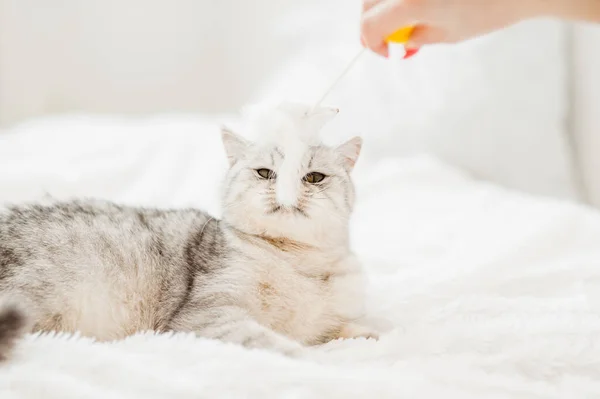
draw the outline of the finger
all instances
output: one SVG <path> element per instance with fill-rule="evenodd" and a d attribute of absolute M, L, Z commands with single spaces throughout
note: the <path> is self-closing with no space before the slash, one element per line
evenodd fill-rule
<path fill-rule="evenodd" d="M 414 29 L 406 46 L 408 48 L 418 48 L 427 45 L 440 43 L 445 42 L 446 38 L 446 33 L 441 29 L 428 26 L 424 25 L 418 25 Z"/>
<path fill-rule="evenodd" d="M 398 0 L 389 0 L 381 2 L 363 14 L 361 22 L 361 34 L 368 48 L 382 55 L 385 55 L 388 47 L 385 38 L 392 33 L 401 27 L 411 25 L 415 19 L 411 14 L 410 2 Z"/>
<path fill-rule="evenodd" d="M 378 4 L 384 0 L 363 0 L 362 5 L 362 13 L 366 12 L 367 11 L 374 7 Z M 367 46 L 363 35 L 361 33 L 360 42 L 362 47 L 366 47 Z"/>
<path fill-rule="evenodd" d="M 362 11 L 365 12 L 369 10 L 375 6 L 379 3 L 380 3 L 384 0 L 363 0 L 362 7 Z"/>

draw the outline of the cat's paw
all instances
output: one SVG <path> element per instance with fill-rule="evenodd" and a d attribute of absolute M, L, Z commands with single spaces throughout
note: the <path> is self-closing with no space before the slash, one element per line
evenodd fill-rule
<path fill-rule="evenodd" d="M 275 351 L 291 358 L 298 358 L 306 356 L 308 352 L 308 348 L 296 341 L 276 334 L 271 334 L 269 333 L 264 336 L 253 345 L 244 345 L 248 347 L 259 348 Z"/>
<path fill-rule="evenodd" d="M 300 358 L 308 356 L 308 348 L 307 348 L 300 345 L 296 346 L 290 346 L 280 350 L 280 352 L 284 354 L 286 356 L 293 358 Z"/>
<path fill-rule="evenodd" d="M 346 339 L 350 339 L 363 338 L 368 339 L 379 340 L 379 333 L 368 327 L 356 324 L 345 324 L 340 330 L 339 334 L 339 338 Z"/>

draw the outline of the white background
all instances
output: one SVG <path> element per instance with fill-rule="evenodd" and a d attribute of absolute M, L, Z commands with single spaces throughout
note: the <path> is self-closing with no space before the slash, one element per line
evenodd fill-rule
<path fill-rule="evenodd" d="M 137 116 L 170 113 L 214 114 L 235 112 L 240 107 L 271 95 L 314 101 L 358 50 L 358 0 L 208 1 L 108 0 L 100 2 L 25 0 L 0 0 L 0 121 L 7 127 L 32 118 L 67 113 L 127 114 Z M 339 119 L 330 127 L 332 138 L 361 133 L 366 138 L 365 155 L 375 158 L 429 152 L 486 180 L 533 193 L 578 199 L 579 178 L 573 166 L 583 165 L 582 176 L 590 198 L 600 204 L 600 186 L 594 162 L 600 149 L 600 143 L 593 133 L 597 128 L 598 66 L 592 55 L 599 44 L 597 29 L 579 28 L 572 43 L 565 24 L 554 21 L 533 21 L 483 39 L 450 48 L 430 48 L 409 62 L 386 61 L 367 54 L 326 102 L 342 109 Z M 574 162 L 572 154 L 582 157 Z"/>

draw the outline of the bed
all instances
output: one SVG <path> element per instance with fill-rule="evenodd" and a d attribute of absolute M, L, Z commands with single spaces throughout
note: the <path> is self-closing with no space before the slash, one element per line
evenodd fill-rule
<path fill-rule="evenodd" d="M 565 200 L 526 194 L 481 180 L 428 154 L 405 157 L 362 157 L 355 170 L 358 201 L 352 224 L 352 245 L 369 273 L 368 314 L 382 333 L 379 341 L 361 339 L 330 342 L 300 360 L 261 350 L 253 350 L 187 335 L 138 334 L 120 342 L 98 343 L 86 338 L 58 334 L 28 335 L 19 345 L 13 361 L 0 367 L 0 397 L 4 399 L 31 398 L 269 398 L 585 398 L 600 397 L 600 215 L 594 209 Z M 0 138 L 0 201 L 4 203 L 35 199 L 48 195 L 58 198 L 92 196 L 135 205 L 170 207 L 196 206 L 218 215 L 217 193 L 226 162 L 219 140 L 218 123 L 232 116 L 166 115 L 150 117 L 102 117 L 82 114 L 33 120 L 4 131 Z"/>

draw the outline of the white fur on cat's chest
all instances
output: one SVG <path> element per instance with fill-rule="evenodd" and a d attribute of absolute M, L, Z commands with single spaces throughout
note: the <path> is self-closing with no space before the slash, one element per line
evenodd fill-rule
<path fill-rule="evenodd" d="M 249 303 L 254 317 L 264 325 L 304 343 L 311 343 L 325 335 L 330 334 L 351 318 L 361 316 L 363 299 L 355 297 L 357 292 L 364 292 L 362 285 L 362 277 L 358 270 L 354 270 L 353 259 L 349 259 L 348 264 L 316 264 L 314 259 L 296 259 L 294 264 L 287 260 L 268 257 L 259 264 L 253 265 L 256 271 L 250 294 Z"/>

